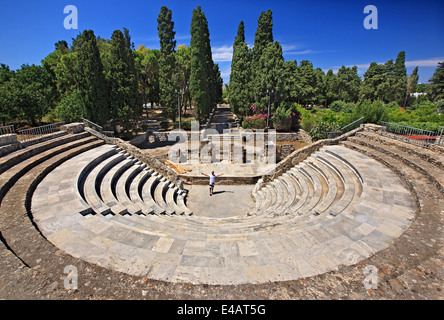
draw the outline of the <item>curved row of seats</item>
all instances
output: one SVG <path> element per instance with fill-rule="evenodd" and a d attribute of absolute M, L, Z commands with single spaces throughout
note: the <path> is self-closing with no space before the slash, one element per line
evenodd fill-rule
<path fill-rule="evenodd" d="M 333 216 L 346 212 L 346 208 L 351 208 L 359 199 L 363 189 L 363 181 L 357 169 L 341 156 L 328 149 L 322 149 L 312 155 L 304 161 L 289 170 L 260 189 L 253 192 L 253 196 L 256 201 L 255 209 L 248 214 L 253 215 L 280 216 L 289 214 L 302 216 L 310 213 L 317 215 L 328 213 Z"/>
<path fill-rule="evenodd" d="M 179 194 L 157 175 L 121 151 L 96 140 L 83 145 L 55 148 L 51 155 L 40 152 L 44 159 L 17 160 L 14 172 L 7 170 L 16 182 L 4 188 L 0 210 L 1 251 L 3 259 L 0 264 L 6 271 L 15 257 L 2 252 L 11 250 L 19 261 L 37 272 L 33 278 L 44 276 L 55 286 L 47 297 L 60 297 L 67 292 L 60 282 L 65 265 L 75 265 L 82 276 L 77 297 L 97 297 L 97 288 L 107 288 L 106 298 L 127 298 L 129 289 L 140 279 L 127 274 L 163 281 L 150 283 L 163 289 L 164 281 L 218 284 L 257 283 L 291 280 L 312 276 L 330 271 L 339 278 L 349 278 L 357 272 L 362 274 L 362 266 L 336 269 L 341 265 L 353 265 L 372 255 L 371 264 L 384 265 L 400 261 L 400 272 L 404 272 L 405 258 L 413 255 L 419 261 L 440 246 L 439 234 L 433 230 L 436 225 L 420 219 L 436 215 L 425 202 L 424 214 L 415 219 L 411 196 L 394 173 L 372 159 L 355 152 L 348 153 L 346 148 L 333 146 L 322 149 L 304 162 L 281 176 L 274 183 L 260 190 L 271 189 L 259 202 L 267 201 L 275 211 L 262 207 L 267 213 L 236 218 L 219 219 L 183 214 L 150 214 L 153 204 L 159 205 L 166 212 L 180 212 L 176 206 L 184 210 L 179 200 L 186 195 Z M 431 190 L 423 193 L 421 188 L 431 187 L 411 174 L 408 178 L 418 191 L 418 197 L 424 197 Z M 34 192 L 29 192 L 29 185 L 45 170 L 52 167 L 52 171 L 40 180 Z M 27 192 L 32 195 L 32 206 L 27 215 L 22 215 Z M 99 211 L 101 203 L 96 204 L 96 213 L 88 201 L 102 201 L 110 210 Z M 0 277 L 0 287 L 12 292 L 15 288 L 4 281 L 8 277 Z M 413 220 L 412 237 L 398 238 L 409 226 Z M 407 245 L 409 256 L 401 250 L 405 241 L 418 243 L 418 246 Z M 371 151 L 369 147 L 356 145 L 363 153 Z M 271 288 L 280 288 L 280 282 L 268 283 Z M 388 249 L 389 254 L 376 255 L 381 249 Z M 393 239 L 397 239 L 397 245 L 390 249 Z M 164 197 L 156 200 L 156 191 Z M 35 285 L 33 290 L 40 292 L 41 287 Z M 430 239 L 438 239 L 432 246 Z M 143 206 L 150 197 L 149 205 Z M 403 170 L 409 169 L 396 165 Z"/>
<path fill-rule="evenodd" d="M 85 166 L 78 176 L 77 181 L 78 190 L 81 197 L 92 210 L 88 212 L 83 210 L 84 215 L 89 213 L 105 215 L 138 215 L 163 214 L 192 215 L 192 211 L 187 208 L 184 199 L 186 191 L 180 189 L 153 170 L 135 159 L 123 150 L 113 146 L 107 151 L 96 157 Z"/>
<path fill-rule="evenodd" d="M 355 152 L 340 147 L 330 146 L 313 155 L 304 163 L 290 170 L 271 184 L 258 191 L 264 195 L 260 202 L 265 214 L 224 218 L 212 218 L 199 215 L 179 215 L 180 203 L 170 184 L 114 147 L 106 145 L 88 152 L 57 168 L 39 185 L 34 194 L 32 208 L 34 218 L 41 231 L 51 243 L 73 256 L 110 269 L 164 281 L 221 284 L 253 283 L 276 280 L 289 280 L 332 270 L 339 264 L 349 265 L 388 246 L 387 241 L 404 230 L 410 222 L 404 218 L 412 216 L 411 202 L 402 203 L 405 212 L 403 217 L 386 220 L 381 218 L 392 209 L 392 204 L 383 202 L 384 193 L 392 194 L 387 184 L 370 191 L 365 190 L 380 177 L 373 172 L 378 170 L 395 180 L 389 186 L 396 185 L 403 196 L 408 195 L 394 176 L 379 166 L 372 168 L 376 161 L 366 158 L 362 161 Z M 75 185 L 78 196 L 92 211 L 81 215 L 84 211 L 67 204 L 67 209 L 60 210 L 59 202 Z M 62 179 L 71 180 L 71 186 L 48 192 L 52 185 L 63 185 Z M 390 230 L 390 236 L 373 236 L 375 229 Z M 376 200 L 383 212 L 368 210 Z M 156 213 L 151 202 L 147 204 L 148 198 L 165 211 Z M 341 214 L 311 214 L 315 210 L 331 213 L 336 210 Z M 315 266 L 305 265 L 306 261 L 312 261 Z M 396 229 L 386 226 L 396 222 Z M 365 167 L 354 168 L 356 163 Z M 47 199 L 54 203 L 48 207 Z"/>

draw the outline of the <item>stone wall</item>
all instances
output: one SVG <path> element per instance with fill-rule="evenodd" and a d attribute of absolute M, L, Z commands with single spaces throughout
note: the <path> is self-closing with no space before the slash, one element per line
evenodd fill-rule
<path fill-rule="evenodd" d="M 84 131 L 84 127 L 85 127 L 83 122 L 78 122 L 76 123 L 71 123 L 63 125 L 60 128 L 61 131 L 65 131 L 68 133 L 79 133 L 83 131 Z"/>
<path fill-rule="evenodd" d="M 8 134 L 0 136 L 0 157 L 19 149 L 23 147 L 17 139 L 17 135 L 14 133 L 12 134 Z"/>

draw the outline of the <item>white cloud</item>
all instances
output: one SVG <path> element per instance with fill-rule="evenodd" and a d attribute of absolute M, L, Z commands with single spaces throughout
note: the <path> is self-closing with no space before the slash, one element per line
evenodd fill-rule
<path fill-rule="evenodd" d="M 223 46 L 219 47 L 213 47 L 212 50 L 212 56 L 214 61 L 217 62 L 231 61 L 232 59 L 233 50 L 233 46 Z"/>
<path fill-rule="evenodd" d="M 418 60 L 406 61 L 405 63 L 406 67 L 417 67 L 415 66 L 424 67 L 436 67 L 438 66 L 438 62 L 442 62 L 444 61 L 444 57 L 437 57 L 439 58 L 434 58 Z"/>
<path fill-rule="evenodd" d="M 315 53 L 313 50 L 309 49 L 305 50 L 299 51 L 284 51 L 283 53 L 286 55 L 299 55 Z"/>

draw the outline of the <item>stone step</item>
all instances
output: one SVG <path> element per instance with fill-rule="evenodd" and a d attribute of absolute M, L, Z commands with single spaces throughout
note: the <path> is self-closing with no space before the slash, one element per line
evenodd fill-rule
<path fill-rule="evenodd" d="M 84 139 L 90 137 L 92 138 L 90 134 L 86 132 L 75 134 L 68 134 L 67 135 L 65 131 L 62 136 L 36 144 L 23 148 L 0 157 L 0 174 L 1 174 L 13 166 L 29 158 L 48 150 L 76 140 Z"/>
<path fill-rule="evenodd" d="M 289 170 L 289 172 L 293 177 L 297 179 L 301 186 L 302 193 L 298 203 L 294 206 L 292 214 L 296 213 L 300 215 L 307 213 L 301 209 L 305 208 L 310 203 L 311 199 L 314 195 L 314 189 L 313 184 L 309 177 L 301 170 L 296 166 Z"/>
<path fill-rule="evenodd" d="M 141 196 L 141 191 L 144 184 L 154 171 L 147 168 L 144 168 L 133 180 L 130 185 L 129 194 L 131 200 L 137 207 L 141 209 L 141 210 L 144 215 L 153 214 L 154 210 L 149 206 L 144 203 Z"/>
<path fill-rule="evenodd" d="M 352 204 L 354 200 L 357 201 L 361 192 L 362 188 L 357 178 L 343 162 L 330 153 L 322 152 L 322 158 L 326 160 L 337 168 L 341 173 L 344 179 L 345 183 L 344 188 L 344 192 L 341 198 L 332 205 L 329 210 L 330 214 L 336 215 L 344 211 L 348 206 Z"/>
<path fill-rule="evenodd" d="M 324 164 L 315 159 L 310 159 L 308 163 L 323 176 L 325 182 L 327 186 L 327 193 L 324 198 L 323 201 L 316 206 L 316 210 L 324 214 L 328 209 L 335 201 L 338 195 L 338 186 L 341 182 L 337 178 Z"/>
<path fill-rule="evenodd" d="M 439 168 L 444 169 L 444 155 L 438 152 L 435 152 L 431 150 L 402 141 L 388 137 L 379 134 L 366 131 L 358 132 L 355 137 L 351 137 L 347 140 L 354 141 L 355 138 L 360 139 L 367 141 L 370 145 L 374 143 L 381 145 L 386 149 L 395 149 L 406 153 L 422 159 L 438 167 Z"/>
<path fill-rule="evenodd" d="M 130 186 L 132 181 L 144 168 L 143 166 L 135 164 L 129 168 L 121 175 L 117 181 L 115 189 L 117 199 L 121 205 L 127 208 L 129 214 L 133 215 L 134 214 L 141 214 L 142 210 L 134 204 L 131 200 L 129 193 Z"/>
<path fill-rule="evenodd" d="M 18 158 L 15 160 L 10 160 L 16 164 L 5 171 L 0 175 L 0 199 L 17 180 L 34 167 L 53 157 L 70 149 L 78 147 L 98 140 L 94 137 L 82 135 L 83 138 L 79 139 L 70 137 L 62 143 L 58 140 L 56 146 L 51 145 L 51 148 L 44 148 L 46 150 L 32 156 L 26 155 L 23 161 L 22 154 L 18 154 Z"/>
<path fill-rule="evenodd" d="M 100 188 L 100 192 L 102 200 L 109 206 L 114 214 L 118 214 L 122 215 L 128 213 L 127 208 L 123 207 L 119 202 L 115 194 L 115 189 L 114 189 L 117 179 L 124 170 L 126 170 L 134 164 L 137 160 L 131 159 L 126 158 L 117 164 L 107 172 L 102 181 Z"/>
<path fill-rule="evenodd" d="M 142 194 L 141 192 L 143 202 L 153 210 L 155 214 L 165 214 L 165 209 L 158 205 L 155 200 L 154 197 L 154 193 L 155 187 L 157 183 L 160 178 L 160 175 L 156 174 L 152 174 L 146 181 L 142 189 Z"/>
<path fill-rule="evenodd" d="M 155 187 L 154 194 L 154 199 L 157 204 L 164 210 L 165 210 L 165 214 L 166 214 L 170 215 L 175 213 L 173 208 L 170 207 L 167 203 L 165 199 L 165 194 L 169 184 L 171 184 L 165 178 L 161 178 Z"/>
<path fill-rule="evenodd" d="M 374 138 L 374 136 L 369 136 L 372 138 L 371 141 L 368 135 L 362 135 L 358 137 L 350 137 L 349 141 L 366 146 L 385 153 L 391 156 L 399 159 L 403 161 L 408 165 L 428 176 L 431 181 L 440 189 L 442 194 L 444 194 L 444 179 L 441 173 L 444 167 L 441 162 L 440 157 L 444 158 L 444 156 L 437 154 L 433 157 L 429 154 L 435 153 L 430 151 L 428 156 L 425 156 L 419 157 L 414 149 L 405 147 L 406 146 L 399 147 L 397 143 L 388 140 L 394 140 L 384 137 L 380 137 Z M 411 147 L 420 148 L 416 146 Z"/>
<path fill-rule="evenodd" d="M 96 214 L 103 214 L 101 215 L 114 214 L 109 205 L 103 200 L 101 196 L 100 191 L 101 184 L 105 174 L 115 165 L 120 162 L 125 158 L 122 154 L 114 153 L 109 157 L 96 164 L 87 174 L 83 187 L 83 192 L 85 200 Z"/>
<path fill-rule="evenodd" d="M 304 162 L 300 165 L 301 170 L 309 177 L 312 182 L 314 191 L 313 195 L 307 205 L 306 205 L 299 210 L 307 212 L 313 212 L 313 211 L 317 204 L 321 202 L 325 196 L 326 192 L 328 191 L 324 189 L 319 176 L 318 176 L 317 172 Z"/>
<path fill-rule="evenodd" d="M 183 192 L 178 191 L 176 200 L 177 204 L 180 208 L 180 209 L 184 211 L 184 215 L 190 216 L 194 214 L 193 213 L 186 205 L 185 199 L 186 195 L 187 194 L 181 193 Z"/>
<path fill-rule="evenodd" d="M 173 210 L 176 215 L 181 215 L 185 214 L 185 210 L 184 210 L 180 207 L 178 205 L 175 199 L 176 199 L 178 190 L 178 188 L 171 186 L 170 185 L 167 189 L 165 196 L 165 200 L 169 207 Z"/>

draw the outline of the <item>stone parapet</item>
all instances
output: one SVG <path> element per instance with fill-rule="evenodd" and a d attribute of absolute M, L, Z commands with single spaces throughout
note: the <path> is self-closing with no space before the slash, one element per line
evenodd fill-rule
<path fill-rule="evenodd" d="M 79 133 L 83 131 L 84 131 L 84 123 L 82 122 L 79 122 L 75 123 L 71 123 L 63 125 L 60 128 L 61 131 L 65 131 L 68 133 Z"/>

